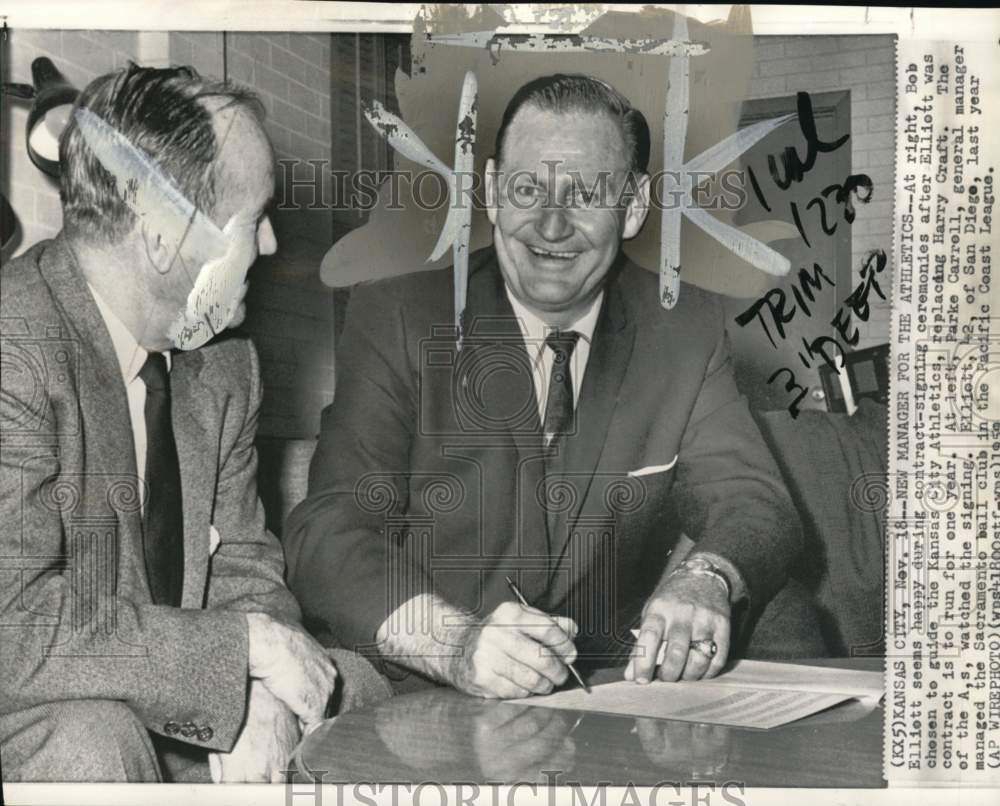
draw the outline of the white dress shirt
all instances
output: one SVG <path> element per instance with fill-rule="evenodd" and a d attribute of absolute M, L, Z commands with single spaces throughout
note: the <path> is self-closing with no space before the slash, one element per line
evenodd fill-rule
<path fill-rule="evenodd" d="M 91 285 L 87 285 L 109 332 L 125 386 L 134 445 L 137 473 L 140 479 L 144 478 L 147 447 L 147 436 L 144 412 L 146 396 L 146 387 L 139 374 L 149 354 L 136 340 L 130 331 Z M 144 485 L 139 484 L 140 501 L 144 504 Z M 164 352 L 168 371 L 171 365 L 170 352 Z"/>
<path fill-rule="evenodd" d="M 540 422 L 544 422 L 549 383 L 555 356 L 554 351 L 546 347 L 545 338 L 556 330 L 527 308 L 504 286 L 519 324 L 531 364 Z M 570 358 L 570 372 L 572 381 L 574 408 L 577 404 L 590 353 L 592 340 L 603 298 L 603 290 L 583 315 L 565 328 L 559 328 L 561 332 L 575 331 L 581 334 Z"/>

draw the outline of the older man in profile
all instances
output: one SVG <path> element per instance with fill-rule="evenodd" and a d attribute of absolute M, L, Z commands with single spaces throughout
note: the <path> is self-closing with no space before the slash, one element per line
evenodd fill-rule
<path fill-rule="evenodd" d="M 702 290 L 685 285 L 673 311 L 660 308 L 655 276 L 630 263 L 620 248 L 642 228 L 649 208 L 649 130 L 642 113 L 608 84 L 587 76 L 555 74 L 522 86 L 507 106 L 486 171 L 487 212 L 493 227 L 493 246 L 471 255 L 463 347 L 441 335 L 452 320 L 452 273 L 445 269 L 358 286 L 352 294 L 338 361 L 337 396 L 325 414 L 306 501 L 293 512 L 286 530 L 291 584 L 307 616 L 322 632 L 352 646 L 367 646 L 421 678 L 487 697 L 520 697 L 549 691 L 567 681 L 568 663 L 623 664 L 626 679 L 694 680 L 719 673 L 730 654 L 733 612 L 758 614 L 784 585 L 801 544 L 798 523 L 780 475 L 733 381 L 720 302 Z M 741 620 L 740 647 L 748 645 L 753 617 Z M 512 576 L 530 605 L 519 603 L 507 585 Z"/>
<path fill-rule="evenodd" d="M 63 230 L 2 268 L 3 380 L 0 402 L 0 576 L 0 750 L 7 781 L 66 781 L 279 780 L 302 728 L 324 717 L 338 675 L 329 655 L 299 626 L 300 609 L 284 582 L 281 546 L 267 530 L 256 488 L 255 433 L 261 394 L 257 357 L 249 339 L 220 334 L 243 321 L 247 271 L 259 254 L 272 254 L 277 244 L 266 212 L 273 192 L 273 156 L 255 96 L 205 79 L 189 68 L 149 69 L 131 66 L 95 80 L 81 95 L 61 141 Z"/>

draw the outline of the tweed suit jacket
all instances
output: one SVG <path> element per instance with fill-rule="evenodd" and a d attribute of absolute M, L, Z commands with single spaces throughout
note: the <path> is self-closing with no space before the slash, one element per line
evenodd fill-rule
<path fill-rule="evenodd" d="M 335 400 L 324 412 L 306 500 L 294 510 L 284 531 L 290 582 L 311 628 L 353 647 L 369 645 L 388 614 L 414 594 L 431 590 L 458 606 L 484 616 L 510 596 L 503 577 L 515 577 L 529 602 L 547 611 L 572 616 L 582 628 L 576 644 L 581 657 L 624 654 L 641 611 L 682 533 L 700 548 L 726 557 L 742 572 L 753 603 L 762 606 L 782 587 L 801 543 L 799 523 L 775 464 L 732 378 L 720 303 L 712 294 L 685 285 L 678 306 L 667 313 L 659 306 L 656 277 L 620 256 L 610 272 L 577 405 L 574 432 L 549 449 L 543 441 L 528 355 L 492 247 L 471 254 L 465 340 L 460 352 L 454 343 L 451 270 L 425 272 L 358 286 L 352 293 L 338 359 Z"/>
<path fill-rule="evenodd" d="M 254 436 L 261 393 L 256 355 L 248 339 L 226 337 L 193 352 L 174 352 L 171 371 L 172 419 L 181 469 L 185 559 L 181 608 L 152 604 L 144 567 L 141 509 L 126 391 L 109 334 L 63 237 L 39 244 L 4 267 L 0 276 L 3 367 L 0 417 L 0 714 L 67 699 L 108 699 L 126 702 L 148 729 L 210 750 L 229 751 L 239 734 L 246 712 L 248 636 L 244 611 L 262 611 L 288 622 L 299 621 L 300 609 L 283 582 L 284 561 L 280 545 L 264 526 L 264 514 L 256 492 Z"/>

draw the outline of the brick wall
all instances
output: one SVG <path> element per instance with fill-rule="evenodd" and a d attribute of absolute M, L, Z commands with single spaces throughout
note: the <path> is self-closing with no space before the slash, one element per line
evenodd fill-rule
<path fill-rule="evenodd" d="M 223 47 L 225 40 L 223 32 L 170 32 L 168 36 L 169 63 L 176 65 L 190 65 L 203 75 L 215 77 L 224 77 L 224 51 Z"/>
<path fill-rule="evenodd" d="M 99 75 L 125 65 L 129 59 L 138 60 L 139 36 L 138 32 L 12 30 L 7 36 L 2 52 L 2 73 L 4 81 L 31 84 L 31 64 L 36 57 L 48 57 L 70 82 L 81 89 Z M 25 128 L 31 102 L 14 100 L 5 103 L 0 125 L 4 134 L 4 147 L 0 156 L 0 188 L 7 197 L 17 216 L 21 231 L 20 241 L 13 254 L 19 254 L 40 240 L 54 236 L 63 225 L 57 181 L 40 172 L 30 161 L 25 146 Z"/>
<path fill-rule="evenodd" d="M 799 91 L 814 93 L 849 89 L 851 98 L 851 147 L 852 171 L 871 176 L 875 189 L 871 203 L 856 205 L 857 217 L 852 228 L 852 272 L 856 279 L 861 259 L 870 249 L 881 248 L 891 257 L 893 209 L 895 101 L 894 36 L 756 37 L 756 58 L 750 97 L 759 98 L 791 95 Z M 868 323 L 858 323 L 861 338 L 858 349 L 889 341 L 890 305 L 871 294 L 872 312 Z M 888 298 L 891 290 L 891 260 L 881 286 Z"/>

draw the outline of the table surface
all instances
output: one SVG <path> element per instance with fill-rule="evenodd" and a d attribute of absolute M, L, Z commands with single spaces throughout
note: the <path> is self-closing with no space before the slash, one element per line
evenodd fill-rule
<path fill-rule="evenodd" d="M 444 687 L 396 697 L 375 707 L 361 709 L 330 719 L 305 738 L 295 755 L 299 773 L 329 783 L 385 782 L 498 783 L 530 782 L 561 785 L 619 785 L 652 786 L 659 783 L 738 782 L 746 786 L 882 787 L 882 706 L 869 710 L 853 701 L 788 725 L 762 730 L 551 709 L 474 698 Z M 876 671 L 882 669 L 881 658 L 805 660 L 797 662 Z M 592 675 L 589 682 L 609 682 L 620 678 L 621 670 L 603 670 Z"/>

